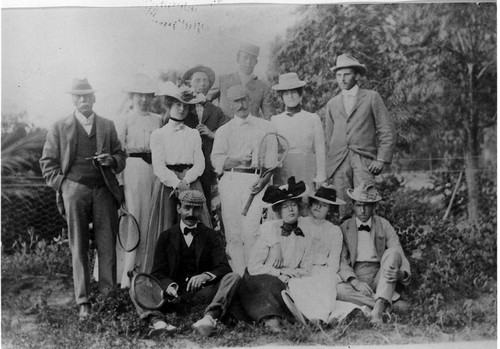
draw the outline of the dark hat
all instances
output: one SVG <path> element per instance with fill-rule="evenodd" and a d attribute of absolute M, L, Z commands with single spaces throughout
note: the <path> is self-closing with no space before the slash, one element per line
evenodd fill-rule
<path fill-rule="evenodd" d="M 95 91 L 89 83 L 87 79 L 86 78 L 80 79 L 76 78 L 74 79 L 73 80 L 71 90 L 67 91 L 67 93 L 74 95 L 85 95 L 94 93 Z"/>
<path fill-rule="evenodd" d="M 190 80 L 192 76 L 195 72 L 202 72 L 207 74 L 209 81 L 209 89 L 212 87 L 215 81 L 215 73 L 211 68 L 201 65 L 199 65 L 189 69 L 185 72 L 183 74 L 181 78 L 184 81 Z"/>
<path fill-rule="evenodd" d="M 335 205 L 342 205 L 346 204 L 346 202 L 342 200 L 337 198 L 336 191 L 333 187 L 329 186 L 322 186 L 313 194 L 308 197 L 313 198 L 319 201 Z"/>
<path fill-rule="evenodd" d="M 357 70 L 362 74 L 365 74 L 367 70 L 365 66 L 366 65 L 361 64 L 358 60 L 351 56 L 347 54 L 342 54 L 336 58 L 336 64 L 337 65 L 330 69 L 334 74 L 338 69 L 349 68 L 353 68 Z"/>
<path fill-rule="evenodd" d="M 263 196 L 262 200 L 272 206 L 285 201 L 303 197 L 307 191 L 307 187 L 303 181 L 295 182 L 295 177 L 293 176 L 288 179 L 288 184 L 280 186 L 281 187 L 270 185 L 266 190 Z"/>
<path fill-rule="evenodd" d="M 354 189 L 347 189 L 347 195 L 352 199 L 359 202 L 369 203 L 373 203 L 382 200 L 381 196 L 373 184 L 362 183 Z"/>
<path fill-rule="evenodd" d="M 249 96 L 249 92 L 247 88 L 242 85 L 235 85 L 230 87 L 227 91 L 227 99 L 233 101 Z"/>
<path fill-rule="evenodd" d="M 259 55 L 260 47 L 249 43 L 244 42 L 242 43 L 241 43 L 239 47 L 239 51 L 242 51 L 246 53 L 257 57 Z"/>
<path fill-rule="evenodd" d="M 181 192 L 180 191 L 178 198 L 180 202 L 190 205 L 197 206 L 202 206 L 206 201 L 205 196 L 200 192 L 196 190 L 186 190 Z"/>

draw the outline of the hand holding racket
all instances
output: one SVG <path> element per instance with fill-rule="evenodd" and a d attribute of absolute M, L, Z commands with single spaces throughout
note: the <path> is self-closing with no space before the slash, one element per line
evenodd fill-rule
<path fill-rule="evenodd" d="M 133 276 L 131 284 L 131 295 L 139 306 L 148 310 L 155 310 L 159 309 L 167 302 L 176 302 L 179 298 L 175 289 L 173 289 L 173 294 L 168 293 L 162 286 L 158 279 L 151 275 L 144 273 L 139 273 Z"/>
<path fill-rule="evenodd" d="M 289 151 L 289 144 L 286 138 L 277 133 L 271 132 L 264 136 L 260 143 L 258 153 L 258 165 L 260 172 L 259 180 L 252 186 L 251 193 L 243 210 L 241 215 L 246 216 L 255 196 L 265 187 L 264 179 L 278 167 L 281 165 Z"/>

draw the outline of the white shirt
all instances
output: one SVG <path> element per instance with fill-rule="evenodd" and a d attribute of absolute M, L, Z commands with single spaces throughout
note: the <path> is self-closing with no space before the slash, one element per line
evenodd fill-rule
<path fill-rule="evenodd" d="M 192 233 L 187 234 L 184 234 L 184 230 L 187 228 L 195 228 L 197 227 L 197 223 L 193 226 L 189 226 L 189 227 L 185 224 L 183 220 L 181 220 L 180 223 L 180 228 L 185 241 L 188 247 L 190 247 L 194 237 Z"/>
<path fill-rule="evenodd" d="M 358 230 L 358 236 L 357 257 L 356 262 L 378 262 L 379 260 L 375 249 L 374 240 L 374 233 L 371 228 L 372 228 L 372 219 L 369 219 L 367 222 L 363 223 L 356 216 L 356 223 Z M 364 231 L 360 231 L 359 228 L 362 225 L 366 225 L 370 227 L 370 232 Z"/>
<path fill-rule="evenodd" d="M 153 131 L 161 127 L 161 116 L 153 113 L 143 113 L 135 110 L 131 110 L 118 121 L 116 122 L 116 126 L 118 137 L 127 153 L 133 153 L 150 152 L 150 138 Z"/>
<path fill-rule="evenodd" d="M 358 85 L 357 84 L 349 90 L 342 90 L 342 96 L 345 110 L 348 115 L 351 113 L 354 107 L 356 101 L 356 97 L 358 93 L 359 89 Z"/>
<path fill-rule="evenodd" d="M 94 120 L 94 118 L 95 114 L 93 112 L 88 118 L 86 117 L 78 111 L 75 111 L 75 116 L 78 121 L 82 126 L 85 130 L 88 135 L 90 135 L 90 134 Z"/>

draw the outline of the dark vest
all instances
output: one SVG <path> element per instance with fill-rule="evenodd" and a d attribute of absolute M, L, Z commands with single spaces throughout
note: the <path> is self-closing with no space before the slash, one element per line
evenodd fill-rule
<path fill-rule="evenodd" d="M 181 238 L 181 242 L 179 268 L 179 283 L 184 283 L 187 277 L 191 277 L 198 274 L 196 266 L 195 243 L 196 238 L 194 238 L 190 246 L 188 247 L 185 240 L 183 236 Z"/>
<path fill-rule="evenodd" d="M 93 166 L 92 161 L 86 159 L 94 156 L 97 150 L 96 139 L 96 126 L 95 119 L 89 136 L 78 120 L 76 122 L 77 138 L 75 154 L 75 158 L 66 176 L 68 179 L 93 188 L 105 185 L 103 178 L 99 170 Z"/>

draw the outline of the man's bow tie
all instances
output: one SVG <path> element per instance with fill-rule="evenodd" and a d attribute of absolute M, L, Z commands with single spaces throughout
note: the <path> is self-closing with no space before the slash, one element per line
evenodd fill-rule
<path fill-rule="evenodd" d="M 304 237 L 304 235 L 301 229 L 302 228 L 296 227 L 291 229 L 287 229 L 284 225 L 282 226 L 281 227 L 281 235 L 284 236 L 288 236 L 293 232 L 295 235 Z"/>
<path fill-rule="evenodd" d="M 193 236 L 195 235 L 197 230 L 196 227 L 191 228 L 187 227 L 184 230 L 183 234 L 185 235 L 192 234 Z"/>
<path fill-rule="evenodd" d="M 365 231 L 370 232 L 371 230 L 370 226 L 366 225 L 362 225 L 364 224 L 360 225 L 358 228 L 358 231 Z"/>

